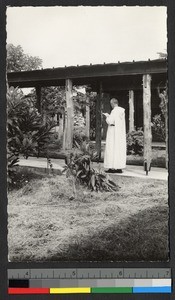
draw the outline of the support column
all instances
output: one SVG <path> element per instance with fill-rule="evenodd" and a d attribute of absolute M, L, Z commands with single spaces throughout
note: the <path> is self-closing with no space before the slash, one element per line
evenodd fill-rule
<path fill-rule="evenodd" d="M 152 140 L 151 121 L 151 75 L 147 74 L 145 75 L 143 75 L 143 114 L 144 134 L 144 168 L 146 172 L 146 175 L 148 175 L 148 171 L 150 171 L 151 167 L 152 146 Z"/>
<path fill-rule="evenodd" d="M 135 130 L 134 123 L 134 92 L 135 91 L 131 90 L 129 92 L 129 132 L 131 132 Z"/>
<path fill-rule="evenodd" d="M 41 86 L 36 86 L 36 93 L 37 101 L 36 106 L 37 108 L 39 113 L 41 113 Z"/>
<path fill-rule="evenodd" d="M 102 121 L 101 119 L 102 119 L 101 113 L 102 97 L 102 84 L 100 83 L 99 89 L 97 97 L 96 108 L 96 147 L 98 158 L 101 159 L 101 140 L 102 136 L 101 138 Z"/>
<path fill-rule="evenodd" d="M 66 150 L 71 150 L 73 145 L 73 134 L 74 120 L 73 101 L 72 84 L 72 80 L 68 79 L 66 79 L 66 83 L 65 87 L 66 93 L 66 103 L 65 122 L 64 134 L 63 145 L 63 149 Z"/>
<path fill-rule="evenodd" d="M 90 103 L 89 96 L 87 96 L 86 103 L 86 135 L 89 140 L 90 137 Z"/>

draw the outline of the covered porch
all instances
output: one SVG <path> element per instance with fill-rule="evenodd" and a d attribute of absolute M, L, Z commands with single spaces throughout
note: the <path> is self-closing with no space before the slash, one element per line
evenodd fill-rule
<path fill-rule="evenodd" d="M 102 117 L 101 111 L 110 112 L 110 105 L 109 101 L 111 97 L 116 97 L 119 101 L 120 106 L 124 107 L 126 112 L 126 127 L 129 132 L 142 126 L 144 133 L 144 167 L 147 174 L 151 166 L 152 138 L 151 121 L 151 115 L 160 111 L 159 104 L 159 99 L 157 91 L 158 87 L 164 89 L 167 81 L 167 61 L 160 59 L 151 61 L 131 62 L 97 65 L 82 66 L 47 69 L 33 71 L 8 73 L 8 79 L 9 85 L 21 87 L 35 87 L 37 96 L 37 108 L 41 113 L 41 87 L 56 86 L 65 86 L 66 98 L 66 116 L 64 130 L 64 150 L 71 150 L 73 143 L 73 116 L 74 108 L 72 87 L 75 86 L 87 85 L 91 87 L 93 91 L 97 93 L 96 104 L 96 128 L 95 143 L 99 158 L 101 158 L 102 140 L 105 140 L 107 127 Z M 86 111 L 86 132 L 89 136 L 90 126 L 90 107 L 87 100 Z"/>

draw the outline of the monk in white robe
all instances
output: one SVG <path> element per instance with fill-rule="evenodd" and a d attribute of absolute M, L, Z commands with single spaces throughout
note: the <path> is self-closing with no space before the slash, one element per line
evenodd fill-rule
<path fill-rule="evenodd" d="M 104 168 L 109 170 L 106 172 L 113 173 L 122 173 L 122 168 L 123 170 L 126 166 L 126 135 L 125 114 L 125 109 L 121 107 L 118 106 L 118 100 L 114 98 L 110 101 L 111 107 L 112 105 L 112 110 L 110 114 L 105 113 L 106 119 L 108 126 L 107 132 L 106 143 L 104 158 Z"/>

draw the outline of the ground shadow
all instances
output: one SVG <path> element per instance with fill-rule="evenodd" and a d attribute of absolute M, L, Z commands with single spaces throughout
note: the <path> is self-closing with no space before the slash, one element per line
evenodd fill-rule
<path fill-rule="evenodd" d="M 167 261 L 169 257 L 168 242 L 168 208 L 165 206 L 156 206 L 140 211 L 142 212 L 137 213 L 115 225 L 109 227 L 102 231 L 93 233 L 86 239 L 82 239 L 80 243 L 75 243 L 70 244 L 66 251 L 57 254 L 48 258 L 49 261 Z"/>

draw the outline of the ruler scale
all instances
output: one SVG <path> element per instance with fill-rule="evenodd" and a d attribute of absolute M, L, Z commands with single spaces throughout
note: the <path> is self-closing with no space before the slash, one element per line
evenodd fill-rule
<path fill-rule="evenodd" d="M 153 269 L 145 268 L 75 268 L 70 269 L 8 269 L 8 281 L 9 285 L 8 292 L 10 294 L 56 294 L 79 293 L 152 293 L 171 293 L 171 287 L 172 283 L 171 276 L 171 268 L 151 268 Z"/>

